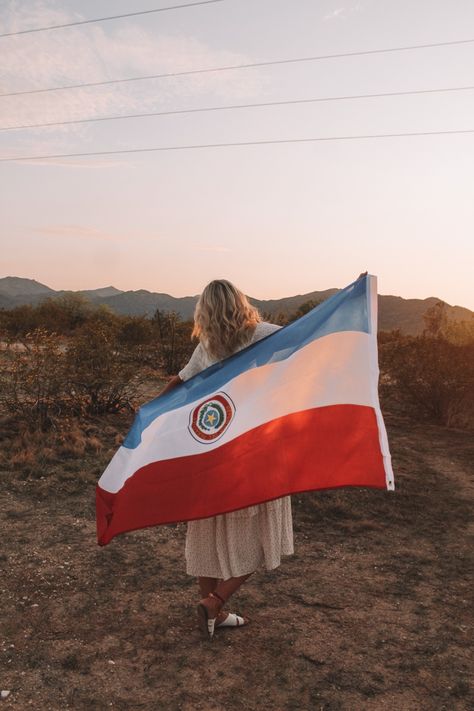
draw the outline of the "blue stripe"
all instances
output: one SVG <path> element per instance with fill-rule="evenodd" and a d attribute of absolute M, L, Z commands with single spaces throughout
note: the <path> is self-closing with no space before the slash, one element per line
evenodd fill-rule
<path fill-rule="evenodd" d="M 162 414 L 203 399 L 209 394 L 219 390 L 228 382 L 249 369 L 286 359 L 294 353 L 318 338 L 333 333 L 347 331 L 359 331 L 369 333 L 369 319 L 367 294 L 368 280 L 367 275 L 351 284 L 319 305 L 302 317 L 224 360 L 214 364 L 164 395 L 156 398 L 141 407 L 129 432 L 123 443 L 123 447 L 136 448 L 141 440 L 141 433 L 154 420 Z"/>

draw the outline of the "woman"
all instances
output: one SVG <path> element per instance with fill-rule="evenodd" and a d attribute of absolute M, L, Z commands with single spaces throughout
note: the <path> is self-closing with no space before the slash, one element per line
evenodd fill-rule
<path fill-rule="evenodd" d="M 198 577 L 201 599 L 197 607 L 199 627 L 207 638 L 212 638 L 216 627 L 235 627 L 247 624 L 248 619 L 222 609 L 230 597 L 255 570 L 263 565 L 268 570 L 279 567 L 281 556 L 293 554 L 293 538 L 291 500 L 289 496 L 280 499 L 213 517 L 188 522 L 185 551 L 188 574 Z M 214 280 L 206 286 L 196 305 L 193 335 L 200 339 L 188 363 L 168 384 L 163 392 L 167 391 L 218 361 L 267 336 L 280 327 L 263 321 L 258 312 L 248 301 L 245 295 L 227 280 Z"/>

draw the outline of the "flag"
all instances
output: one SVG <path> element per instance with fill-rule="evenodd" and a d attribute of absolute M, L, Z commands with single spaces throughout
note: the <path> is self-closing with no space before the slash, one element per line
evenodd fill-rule
<path fill-rule="evenodd" d="M 98 482 L 96 499 L 98 542 L 103 546 L 119 533 L 154 525 L 210 517 L 299 492 L 348 486 L 394 489 L 394 483 L 388 442 L 378 398 L 377 319 L 377 295 L 376 276 L 364 276 L 340 291 L 297 320 L 205 370 L 140 408 L 130 431 Z"/>

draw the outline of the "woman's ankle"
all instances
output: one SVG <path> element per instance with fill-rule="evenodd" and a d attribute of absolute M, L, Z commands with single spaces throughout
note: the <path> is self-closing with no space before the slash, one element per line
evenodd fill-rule
<path fill-rule="evenodd" d="M 226 598 L 215 590 L 213 592 L 209 593 L 211 597 L 213 597 L 217 599 L 221 604 L 221 606 L 225 605 L 227 601 L 227 598 Z"/>
<path fill-rule="evenodd" d="M 221 611 L 223 606 L 222 602 L 215 596 L 211 593 L 205 597 L 201 600 L 201 604 L 207 608 L 211 614 L 211 618 L 217 617 Z"/>

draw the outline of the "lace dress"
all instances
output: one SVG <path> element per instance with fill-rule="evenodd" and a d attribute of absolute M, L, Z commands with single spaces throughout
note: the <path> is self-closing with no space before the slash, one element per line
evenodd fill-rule
<path fill-rule="evenodd" d="M 225 579 L 251 573 L 263 565 L 268 571 L 279 566 L 283 555 L 293 554 L 293 536 L 291 498 L 287 496 L 275 500 L 217 516 L 188 522 L 187 527 L 185 551 L 186 561 L 186 572 L 190 575 Z M 189 362 L 179 373 L 180 378 L 185 381 L 215 362 L 200 343 L 196 348 Z M 266 322 L 260 322 L 256 327 L 251 340 L 248 345 L 263 338 L 280 327 Z"/>

